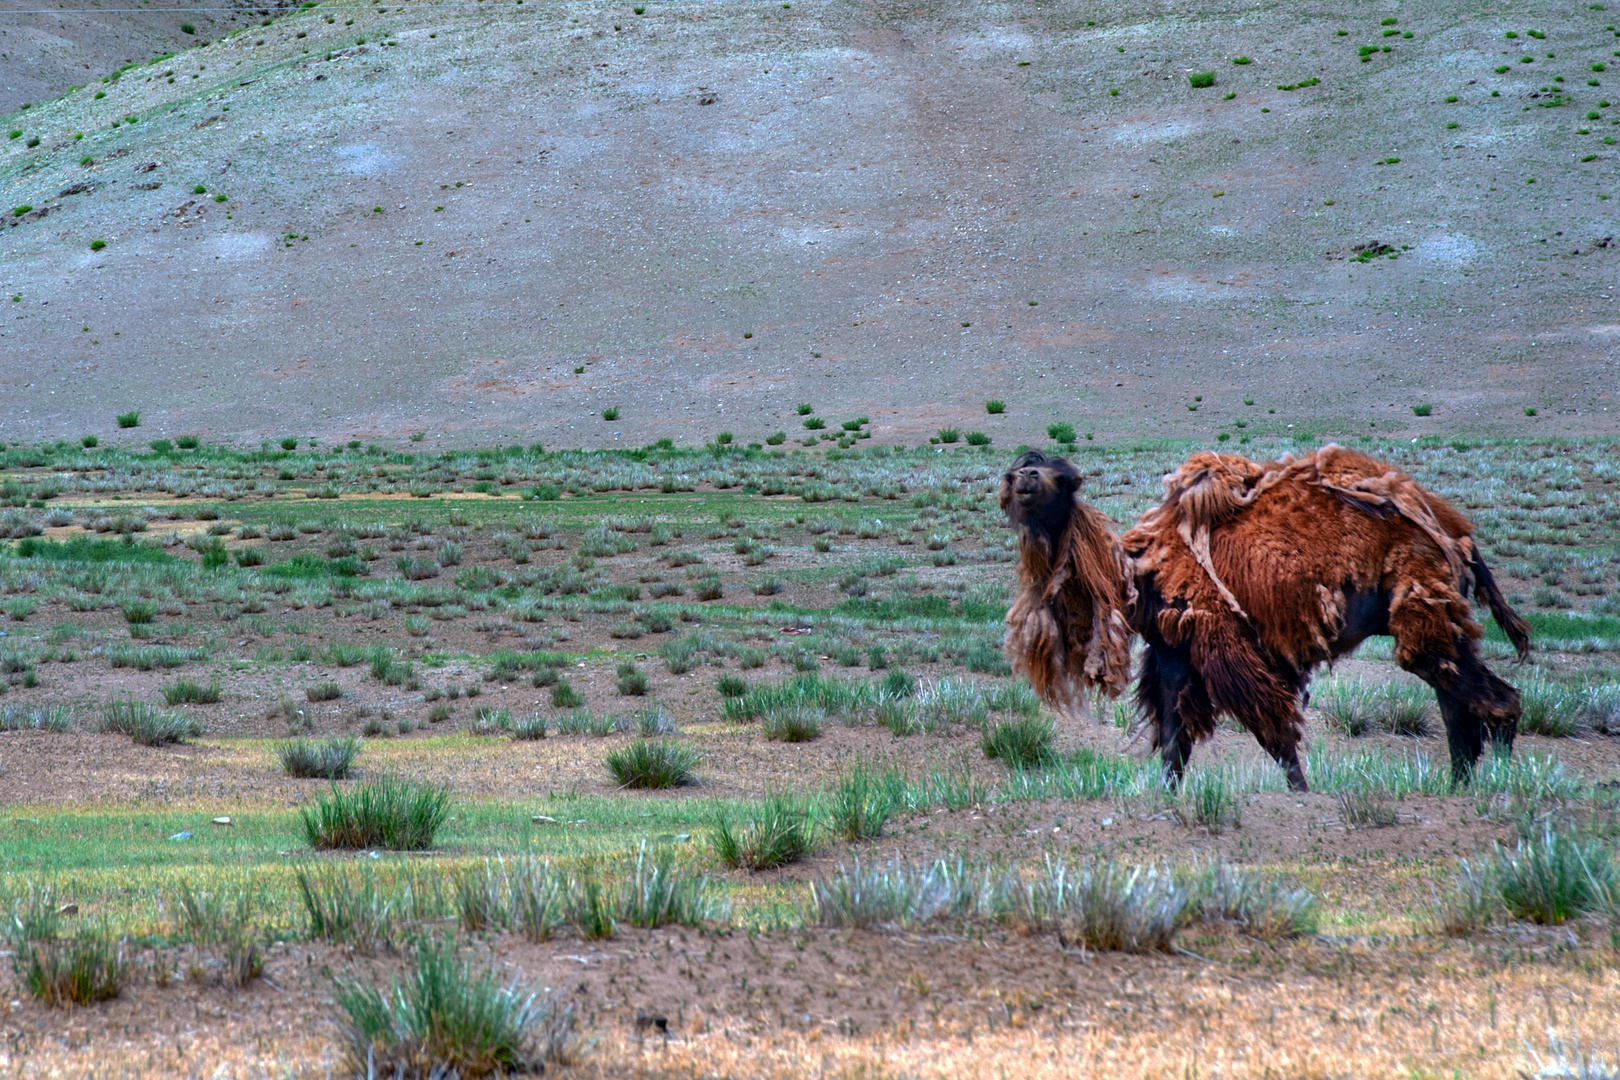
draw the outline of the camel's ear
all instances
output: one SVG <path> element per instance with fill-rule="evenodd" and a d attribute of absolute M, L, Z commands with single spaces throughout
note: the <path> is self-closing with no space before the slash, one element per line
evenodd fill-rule
<path fill-rule="evenodd" d="M 1072 498 L 1079 492 L 1083 484 L 1082 474 L 1071 463 L 1063 458 L 1053 459 L 1051 470 L 1051 479 L 1056 488 L 1066 496 Z"/>

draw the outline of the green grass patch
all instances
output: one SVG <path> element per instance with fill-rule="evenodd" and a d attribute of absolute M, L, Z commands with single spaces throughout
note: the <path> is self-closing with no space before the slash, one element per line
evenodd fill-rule
<path fill-rule="evenodd" d="M 176 558 L 161 548 L 150 544 L 75 537 L 65 541 L 54 541 L 30 536 L 12 545 L 12 552 L 17 558 L 36 559 L 54 562 L 121 563 L 139 563 L 160 564 L 177 562 Z"/>

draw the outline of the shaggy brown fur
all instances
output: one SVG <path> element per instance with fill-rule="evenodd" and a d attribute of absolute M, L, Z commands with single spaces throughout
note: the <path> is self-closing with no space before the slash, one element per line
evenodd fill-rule
<path fill-rule="evenodd" d="M 1026 676 L 1040 697 L 1062 711 L 1077 711 L 1088 689 L 1119 697 L 1129 681 L 1131 635 L 1125 617 L 1135 596 L 1120 544 L 1106 516 L 1077 498 L 1082 476 L 1066 461 L 1031 451 L 1021 456 L 1003 477 L 998 501 L 1019 533 L 1018 594 L 1007 616 L 1006 654 L 1015 669 Z"/>
<path fill-rule="evenodd" d="M 1179 777 L 1194 742 L 1212 735 L 1218 714 L 1234 716 L 1284 766 L 1295 789 L 1306 787 L 1297 752 L 1303 722 L 1299 703 L 1312 668 L 1349 652 L 1373 633 L 1394 636 L 1396 663 L 1434 685 L 1448 733 L 1454 773 L 1464 779 L 1483 749 L 1483 735 L 1511 747 L 1520 711 L 1518 693 L 1483 666 L 1477 643 L 1482 634 L 1466 599 L 1473 588 L 1524 657 L 1528 649 L 1528 626 L 1504 602 L 1473 539 L 1472 525 L 1450 505 L 1409 478 L 1353 451 L 1330 445 L 1307 457 L 1261 464 L 1229 454 L 1200 453 L 1164 479 L 1166 498 L 1121 539 L 1139 591 L 1131 622 L 1149 644 L 1137 697 L 1171 777 Z"/>

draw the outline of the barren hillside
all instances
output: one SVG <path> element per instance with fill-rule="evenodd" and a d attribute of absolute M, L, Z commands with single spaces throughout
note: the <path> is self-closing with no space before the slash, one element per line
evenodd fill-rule
<path fill-rule="evenodd" d="M 10 116 L 0 168 L 8 202 L 0 260 L 8 317 L 0 331 L 0 437 L 16 441 L 110 431 L 114 412 L 141 411 L 141 441 L 184 432 L 251 442 L 270 435 L 599 444 L 761 435 L 789 425 L 794 404 L 870 416 L 879 440 L 906 441 L 970 420 L 1010 447 L 1062 419 L 1100 439 L 1156 434 L 1209 437 L 1243 419 L 1249 432 L 1605 432 L 1614 430 L 1616 371 L 1614 141 L 1615 14 L 1563 4 L 1532 26 L 1519 11 L 1364 3 L 1324 10 L 1215 5 L 753 3 L 487 3 L 307 7 L 167 58 Z"/>

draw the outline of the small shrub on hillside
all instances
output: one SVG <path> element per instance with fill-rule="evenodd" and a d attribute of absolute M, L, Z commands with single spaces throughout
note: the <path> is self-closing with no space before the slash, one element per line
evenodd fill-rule
<path fill-rule="evenodd" d="M 140 414 L 138 410 L 134 410 L 129 412 L 117 415 L 116 421 L 119 428 L 126 429 L 137 427 L 140 423 Z"/>
<path fill-rule="evenodd" d="M 648 687 L 648 679 L 645 673 L 639 670 L 633 661 L 627 660 L 620 663 L 617 668 L 617 688 L 619 693 L 624 696 L 642 696 L 646 694 Z"/>
<path fill-rule="evenodd" d="M 551 688 L 550 699 L 553 706 L 560 708 L 578 708 L 585 705 L 585 698 L 565 679 L 559 678 Z"/>
<path fill-rule="evenodd" d="M 549 718 L 542 714 L 532 714 L 515 720 L 510 725 L 509 732 L 512 738 L 516 740 L 538 741 L 544 739 L 548 734 L 550 723 Z"/>
<path fill-rule="evenodd" d="M 153 622 L 157 614 L 157 609 L 155 604 L 145 601 L 131 601 L 121 606 L 121 612 L 127 624 L 134 625 L 146 625 Z"/>
<path fill-rule="evenodd" d="M 1053 423 L 1047 427 L 1047 435 L 1055 442 L 1065 445 L 1073 444 L 1076 439 L 1076 432 L 1071 424 L 1065 422 Z"/>
<path fill-rule="evenodd" d="M 985 402 L 985 406 L 987 414 L 996 415 L 1005 412 L 1005 403 L 998 399 L 990 399 Z"/>
<path fill-rule="evenodd" d="M 741 697 L 748 692 L 749 686 L 746 680 L 734 674 L 726 673 L 717 680 L 716 688 L 723 698 Z"/>

